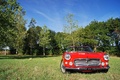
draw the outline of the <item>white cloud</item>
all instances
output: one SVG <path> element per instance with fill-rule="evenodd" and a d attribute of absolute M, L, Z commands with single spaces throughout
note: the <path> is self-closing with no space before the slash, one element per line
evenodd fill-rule
<path fill-rule="evenodd" d="M 63 28 L 63 17 L 60 16 L 62 15 L 57 12 L 55 12 L 53 17 L 52 18 L 50 17 L 46 14 L 38 10 L 34 10 L 34 12 L 40 15 L 41 16 L 42 16 L 48 20 L 48 21 L 45 22 L 46 27 L 47 26 L 52 30 L 56 31 L 57 32 L 61 32 Z M 43 25 L 43 24 L 44 23 L 40 24 Z M 40 23 L 39 21 L 38 23 Z"/>
<path fill-rule="evenodd" d="M 35 12 L 41 15 L 50 21 L 54 22 L 55 21 L 44 13 L 40 11 L 36 10 L 35 11 Z"/>

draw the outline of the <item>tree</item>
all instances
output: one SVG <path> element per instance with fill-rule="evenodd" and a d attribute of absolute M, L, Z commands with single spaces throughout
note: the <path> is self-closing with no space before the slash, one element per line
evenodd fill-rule
<path fill-rule="evenodd" d="M 26 22 L 23 17 L 25 15 L 24 12 L 21 12 L 22 7 L 21 9 L 21 7 L 17 9 L 20 9 L 18 10 L 19 12 L 20 13 L 16 14 L 16 22 L 17 20 L 15 31 L 15 40 L 14 38 L 15 42 L 14 40 L 14 45 L 13 45 L 16 50 L 16 53 L 23 53 L 24 39 L 26 35 L 26 30 L 25 26 Z"/>
<path fill-rule="evenodd" d="M 75 33 L 76 37 L 78 37 L 78 42 L 79 40 L 78 44 L 79 45 L 77 46 L 82 45 L 86 42 L 85 39 L 85 35 L 86 37 L 85 33 L 85 29 L 81 27 L 76 30 L 78 31 L 75 31 L 74 35 Z"/>
<path fill-rule="evenodd" d="M 120 18 L 113 18 L 115 19 L 111 18 L 106 21 L 106 26 L 109 32 L 108 34 L 111 39 L 109 40 L 111 45 L 111 49 L 113 50 L 109 51 L 113 54 L 113 52 L 115 56 L 116 55 L 120 56 L 120 46 L 119 48 L 120 44 L 119 46 L 120 38 Z M 112 49 L 113 47 L 114 49 Z M 114 47 L 115 47 L 116 48 L 114 48 Z"/>
<path fill-rule="evenodd" d="M 18 13 L 23 13 L 24 11 L 17 1 L 15 0 L 0 0 L 0 39 L 1 37 L 0 42 L 0 46 L 8 46 L 6 45 L 11 46 L 13 46 L 12 43 L 15 37 L 14 34 L 16 30 L 16 26 L 18 22 L 16 19 L 17 19 L 17 16 L 16 15 L 20 14 Z"/>
<path fill-rule="evenodd" d="M 50 52 L 49 50 L 50 55 L 59 54 L 59 52 L 57 52 L 56 48 L 57 50 L 57 43 L 55 39 L 55 36 L 56 32 L 51 30 L 49 30 L 50 34 L 49 35 L 50 40 L 51 38 L 49 45 L 50 43 L 50 48 L 49 46 L 50 50 Z"/>
<path fill-rule="evenodd" d="M 45 49 L 50 43 L 50 39 L 51 41 L 50 36 L 50 32 L 48 28 L 46 27 L 48 26 L 43 26 L 41 31 L 39 35 L 39 45 L 43 47 L 43 54 L 45 57 Z"/>
<path fill-rule="evenodd" d="M 85 43 L 87 43 L 87 45 L 90 45 L 95 48 L 98 46 L 104 48 L 102 49 L 107 49 L 109 45 L 109 41 L 110 37 L 106 34 L 109 32 L 106 27 L 105 22 L 99 22 L 95 20 L 93 21 L 91 21 L 91 23 L 85 27 L 84 32 L 85 30 Z"/>
<path fill-rule="evenodd" d="M 33 27 L 34 29 L 36 22 L 34 18 L 32 18 L 28 26 L 29 27 Z"/>
<path fill-rule="evenodd" d="M 69 44 L 67 43 L 69 43 L 67 39 L 66 41 L 66 36 L 69 34 L 62 32 L 57 32 L 55 36 L 56 43 L 57 45 L 56 46 L 57 50 L 57 54 L 59 51 L 59 53 L 63 53 L 67 46 L 68 48 Z"/>
<path fill-rule="evenodd" d="M 36 39 L 37 39 L 36 35 L 37 37 L 35 24 L 36 23 L 35 19 L 32 18 L 29 24 L 29 28 L 30 27 L 28 31 L 27 32 L 27 40 L 26 40 L 30 49 L 30 54 L 34 55 L 33 54 L 33 49 L 37 43 Z"/>
<path fill-rule="evenodd" d="M 39 40 L 39 34 L 41 30 L 41 27 L 40 26 L 36 26 L 34 27 L 30 27 L 27 32 L 26 35 L 25 39 L 23 40 L 25 41 L 24 46 L 24 54 L 28 54 L 33 55 L 34 54 L 35 55 L 39 54 L 39 53 L 41 49 L 39 46 L 39 42 L 38 44 Z"/>
<path fill-rule="evenodd" d="M 68 24 L 69 25 L 64 26 L 64 32 L 68 34 L 66 38 L 66 40 L 67 40 L 71 43 L 73 43 L 70 45 L 75 46 L 75 43 L 78 42 L 78 37 L 75 37 L 77 36 L 73 33 L 78 29 L 78 26 L 76 22 L 76 21 L 73 20 L 74 15 L 72 14 L 68 14 L 66 18 L 66 20 Z"/>

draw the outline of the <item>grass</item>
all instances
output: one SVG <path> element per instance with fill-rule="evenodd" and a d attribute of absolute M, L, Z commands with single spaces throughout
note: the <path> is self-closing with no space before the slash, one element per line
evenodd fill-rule
<path fill-rule="evenodd" d="M 29 56 L 0 56 L 0 80 L 119 80 L 120 78 L 120 58 L 116 57 L 111 57 L 110 60 L 110 67 L 111 67 L 109 71 L 107 72 L 109 73 L 91 73 L 87 74 L 83 73 L 77 73 L 65 74 L 61 73 L 59 66 L 60 64 L 61 56 L 47 57 L 37 57 L 33 56 L 35 57 Z"/>

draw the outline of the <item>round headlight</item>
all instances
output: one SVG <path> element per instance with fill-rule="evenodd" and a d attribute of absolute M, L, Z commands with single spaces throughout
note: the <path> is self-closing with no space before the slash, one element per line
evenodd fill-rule
<path fill-rule="evenodd" d="M 71 57 L 70 54 L 65 54 L 65 58 L 66 60 L 70 60 Z"/>
<path fill-rule="evenodd" d="M 105 54 L 104 56 L 104 60 L 109 60 L 109 55 Z"/>

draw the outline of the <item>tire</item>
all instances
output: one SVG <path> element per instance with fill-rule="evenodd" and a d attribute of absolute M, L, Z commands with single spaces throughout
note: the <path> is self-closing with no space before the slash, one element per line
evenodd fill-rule
<path fill-rule="evenodd" d="M 108 69 L 107 69 L 102 72 L 106 73 L 108 72 Z"/>
<path fill-rule="evenodd" d="M 64 64 L 63 63 L 63 61 L 61 61 L 60 66 L 61 72 L 63 73 L 67 73 L 67 69 L 66 71 Z"/>
<path fill-rule="evenodd" d="M 108 69 L 104 70 L 102 70 L 103 73 L 107 73 L 108 71 Z"/>

